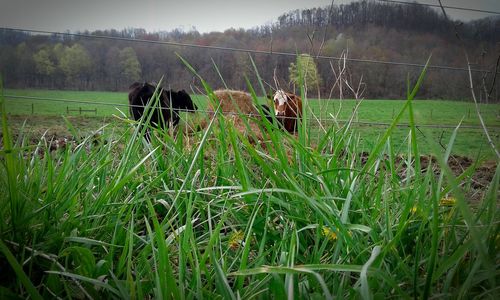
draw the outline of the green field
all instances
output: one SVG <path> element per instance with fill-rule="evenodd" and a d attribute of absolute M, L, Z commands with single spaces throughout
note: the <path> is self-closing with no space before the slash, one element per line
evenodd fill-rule
<path fill-rule="evenodd" d="M 127 112 L 127 93 L 119 92 L 91 92 L 69 91 L 37 90 L 5 90 L 5 95 L 36 97 L 78 101 L 107 103 L 112 105 L 105 105 L 81 103 L 59 102 L 45 100 L 17 99 L 6 97 L 7 112 L 16 115 L 27 115 L 32 113 L 32 107 L 35 114 L 44 115 L 67 115 L 67 108 L 74 111 L 69 115 L 79 115 L 78 108 L 97 110 L 97 116 L 108 116 L 119 113 L 117 109 Z M 452 101 L 424 100 L 415 100 L 414 107 L 417 124 L 430 124 L 457 125 L 463 117 L 463 124 L 479 124 L 473 103 Z M 368 100 L 363 101 L 359 108 L 357 117 L 359 121 L 376 122 L 390 122 L 395 114 L 403 107 L 405 101 L 391 100 Z M 339 120 L 344 120 L 351 116 L 354 107 L 356 103 L 354 100 L 341 100 L 336 99 L 319 101 L 312 98 L 309 103 L 313 112 L 319 116 L 320 108 L 324 109 L 324 117 L 329 114 L 338 115 Z M 486 123 L 492 126 L 500 126 L 500 104 L 480 104 L 480 111 Z M 206 98 L 196 94 L 193 99 L 203 110 L 206 106 Z M 96 116 L 94 112 L 88 112 L 84 115 Z M 404 116 L 401 122 L 408 122 L 408 117 Z M 266 102 L 265 98 L 259 98 L 262 103 Z"/>
<path fill-rule="evenodd" d="M 6 95 L 24 96 L 65 100 L 106 103 L 111 105 L 106 105 L 58 101 L 6 98 L 6 113 L 17 116 L 26 116 L 29 125 L 38 127 L 38 132 L 43 132 L 47 129 L 52 132 L 59 130 L 64 131 L 65 124 L 60 116 L 73 116 L 78 124 L 86 125 L 77 127 L 84 132 L 97 129 L 104 124 L 116 120 L 113 115 L 122 116 L 122 112 L 128 116 L 127 99 L 127 94 L 115 92 L 87 92 L 65 91 L 29 90 L 5 90 Z M 464 126 L 480 126 L 475 107 L 472 103 L 451 101 L 417 100 L 414 102 L 415 120 L 417 125 L 436 125 L 457 126 L 461 120 Z M 359 107 L 354 120 L 361 122 L 390 123 L 405 103 L 401 100 L 364 100 Z M 356 104 L 355 100 L 321 100 L 313 99 L 308 102 L 310 110 L 318 117 L 322 118 L 321 122 L 326 129 L 332 125 L 334 119 L 340 122 L 339 125 L 343 125 L 342 121 L 349 119 Z M 482 129 L 461 128 L 459 132 L 454 149 L 454 154 L 476 157 L 492 158 L 494 154 L 488 144 Z M 451 136 L 452 128 L 430 128 L 422 127 L 418 133 L 417 138 L 424 152 L 431 153 L 434 148 L 433 143 L 438 145 L 443 144 Z M 500 145 L 500 104 L 480 104 L 480 110 L 493 140 L 496 145 Z M 377 140 L 386 130 L 387 126 L 380 125 L 354 124 L 353 131 L 361 141 L 364 150 L 370 149 Z M 404 151 L 406 140 L 408 136 L 408 128 L 403 126 L 396 129 L 393 133 L 394 144 L 399 146 Z M 311 130 L 311 136 L 315 139 L 319 138 L 324 133 L 319 128 L 318 122 L 314 119 L 310 122 Z M 201 111 L 198 115 L 202 115 L 207 103 L 205 96 L 193 96 Z M 24 119 L 16 116 L 11 122 L 16 129 Z M 404 114 L 400 122 L 403 125 L 409 122 L 408 115 Z M 27 118 L 32 114 L 39 116 L 48 116 L 45 118 Z M 79 113 L 80 108 L 84 110 L 96 110 L 96 111 Z M 266 102 L 265 98 L 260 98 L 261 104 Z"/>
<path fill-rule="evenodd" d="M 23 107 L 20 100 L 2 100 L 2 147 L 0 151 L 0 299 L 418 299 L 498 299 L 500 250 L 499 235 L 500 214 L 498 202 L 500 167 L 478 131 L 465 130 L 441 131 L 423 128 L 363 126 L 345 127 L 334 125 L 326 133 L 313 125 L 300 128 L 296 137 L 272 128 L 268 122 L 261 123 L 268 138 L 262 143 L 256 142 L 222 118 L 189 135 L 171 135 L 166 131 L 155 131 L 147 143 L 133 122 L 111 116 L 120 114 L 111 107 L 98 108 L 98 116 L 74 116 L 65 118 L 66 104 L 46 103 L 32 116 L 30 102 Z M 365 121 L 391 122 L 393 106 L 396 115 L 401 113 L 403 123 L 415 117 L 419 124 L 457 124 L 471 106 L 465 103 L 416 101 L 414 115 L 409 101 L 364 101 L 356 118 Z M 21 94 L 120 103 L 125 103 L 125 94 L 33 91 L 6 91 Z M 51 147 L 51 135 L 75 134 L 77 139 L 56 150 Z M 488 126 L 497 126 L 498 105 L 482 106 Z M 352 111 L 353 101 L 343 101 L 340 119 L 348 117 Z M 467 153 L 472 157 L 485 156 L 489 161 L 452 157 L 449 153 Z M 97 142 L 90 131 L 109 123 Z M 341 103 L 332 100 L 326 111 L 338 112 Z M 436 153 L 436 160 L 416 159 L 430 152 Z M 311 101 L 312 111 L 319 115 L 319 102 Z M 466 124 L 478 124 L 472 115 Z"/>

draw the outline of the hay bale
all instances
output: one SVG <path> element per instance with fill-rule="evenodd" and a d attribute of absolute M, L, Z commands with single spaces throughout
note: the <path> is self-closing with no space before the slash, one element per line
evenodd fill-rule
<path fill-rule="evenodd" d="M 250 94 L 246 92 L 234 90 L 217 90 L 213 92 L 216 97 L 216 103 L 210 102 L 207 108 L 209 118 L 213 117 L 218 105 L 221 106 L 220 110 L 228 122 L 232 123 L 235 128 L 245 136 L 249 137 L 249 140 L 254 144 L 265 140 L 260 129 L 258 124 L 252 120 L 248 118 L 249 116 L 258 117 L 260 115 L 257 109 L 254 105 L 253 100 Z M 247 127 L 243 118 L 247 118 L 249 128 Z M 257 137 L 257 141 L 251 138 L 252 133 Z M 247 132 L 250 129 L 253 133 Z"/>
<path fill-rule="evenodd" d="M 243 114 L 259 114 L 253 103 L 252 97 L 249 93 L 241 91 L 233 90 L 217 90 L 213 92 L 216 97 L 216 101 L 215 105 L 221 104 L 221 113 L 228 115 L 233 115 L 240 112 Z M 213 107 L 213 103 L 209 102 L 208 108 L 209 114 L 214 112 L 217 107 Z"/>

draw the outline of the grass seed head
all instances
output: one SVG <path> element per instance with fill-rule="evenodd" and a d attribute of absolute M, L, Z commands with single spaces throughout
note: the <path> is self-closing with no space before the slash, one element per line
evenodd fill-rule
<path fill-rule="evenodd" d="M 449 207 L 451 207 L 455 205 L 456 201 L 457 200 L 453 197 L 451 196 L 447 196 L 442 198 L 441 198 L 440 202 L 440 206 Z"/>
<path fill-rule="evenodd" d="M 229 240 L 229 248 L 233 250 L 234 250 L 238 249 L 242 242 L 244 237 L 244 232 L 240 230 L 237 230 L 230 235 Z"/>

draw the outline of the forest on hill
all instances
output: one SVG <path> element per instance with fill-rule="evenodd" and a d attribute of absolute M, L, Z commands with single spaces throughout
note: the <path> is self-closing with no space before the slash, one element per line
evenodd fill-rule
<path fill-rule="evenodd" d="M 76 35 L 46 34 L 0 29 L 0 70 L 6 88 L 32 88 L 125 91 L 133 81 L 158 81 L 162 76 L 165 87 L 198 91 L 200 83 L 179 58 L 183 58 L 214 88 L 224 87 L 224 82 L 229 88 L 247 90 L 247 78 L 259 93 L 257 70 L 264 83 L 274 86 L 274 75 L 286 89 L 293 90 L 295 86 L 297 57 L 276 54 L 280 52 L 304 54 L 303 60 L 314 62 L 313 78 L 308 79 L 308 92 L 311 97 L 354 97 L 348 85 L 335 84 L 339 68 L 338 56 L 348 56 L 346 78 L 351 85 L 362 83 L 364 98 L 395 99 L 406 98 L 407 79 L 415 80 L 422 68 L 398 63 L 424 64 L 430 56 L 430 65 L 453 68 L 430 68 L 418 98 L 467 100 L 471 98 L 468 73 L 461 69 L 468 68 L 464 50 L 468 53 L 472 69 L 485 71 L 473 72 L 473 80 L 478 92 L 478 98 L 483 102 L 499 102 L 500 82 L 495 75 L 500 70 L 498 64 L 500 53 L 500 17 L 494 17 L 463 23 L 447 21 L 439 10 L 417 5 L 402 5 L 371 1 L 361 1 L 350 4 L 291 11 L 283 14 L 274 23 L 249 29 L 229 29 L 223 32 L 200 33 L 194 30 L 189 31 L 147 32 L 143 29 L 106 30 L 80 33 Z M 257 50 L 274 54 L 167 45 L 155 42 L 171 42 L 194 45 Z M 151 42 L 107 39 L 103 37 L 146 40 Z M 456 28 L 463 43 L 454 34 Z"/>

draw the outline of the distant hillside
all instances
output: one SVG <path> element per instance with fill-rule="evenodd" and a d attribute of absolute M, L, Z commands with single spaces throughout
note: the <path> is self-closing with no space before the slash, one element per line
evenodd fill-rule
<path fill-rule="evenodd" d="M 432 53 L 431 64 L 461 68 L 466 67 L 464 52 L 453 32 L 453 24 L 448 23 L 439 12 L 424 6 L 390 4 L 373 1 L 362 1 L 353 4 L 286 12 L 273 24 L 248 30 L 231 30 L 201 34 L 195 31 L 147 32 L 143 29 L 107 30 L 92 32 L 87 34 L 183 43 L 278 52 L 302 53 L 338 57 L 347 50 L 349 58 L 360 60 L 423 64 Z M 79 37 L 35 35 L 5 30 L 0 32 L 0 69 L 7 87 L 105 90 L 126 90 L 131 82 L 138 80 L 158 80 L 163 76 L 167 85 L 175 89 L 187 89 L 200 84 L 180 61 L 175 53 L 183 57 L 215 88 L 223 87 L 222 82 L 213 64 L 217 66 L 227 85 L 236 89 L 247 89 L 244 74 L 259 92 L 255 72 L 248 54 L 243 52 L 228 51 Z M 361 77 L 365 87 L 364 98 L 404 98 L 406 94 L 406 81 L 409 74 L 411 80 L 418 76 L 420 68 L 410 66 L 349 61 L 348 66 L 348 82 L 357 85 Z M 486 18 L 457 26 L 463 39 L 474 69 L 494 70 L 500 51 L 500 18 Z M 419 94 L 419 98 L 470 99 L 467 72 L 446 69 L 431 69 Z M 281 83 L 291 89 L 289 68 L 295 57 L 260 54 L 252 54 L 252 59 L 265 82 L 274 84 L 272 74 L 276 74 Z M 338 60 L 315 59 L 321 85 L 308 88 L 312 96 L 338 97 L 340 93 L 332 67 L 337 68 Z M 490 101 L 499 101 L 500 80 L 495 80 L 492 74 L 473 73 L 480 98 L 485 99 L 486 92 L 492 91 Z M 343 83 L 343 96 L 353 97 L 349 88 Z"/>
<path fill-rule="evenodd" d="M 439 10 L 427 6 L 417 5 L 402 5 L 373 1 L 362 1 L 344 5 L 291 11 L 280 16 L 276 25 L 279 28 L 283 28 L 292 27 L 297 25 L 323 27 L 329 25 L 341 30 L 353 27 L 360 29 L 371 27 L 380 27 L 388 29 L 395 29 L 399 31 L 433 34 L 446 38 L 455 38 L 450 33 L 450 25 Z M 500 29 L 500 17 L 491 17 L 459 25 L 463 38 L 489 42 L 496 42 L 500 41 L 499 29 Z"/>

